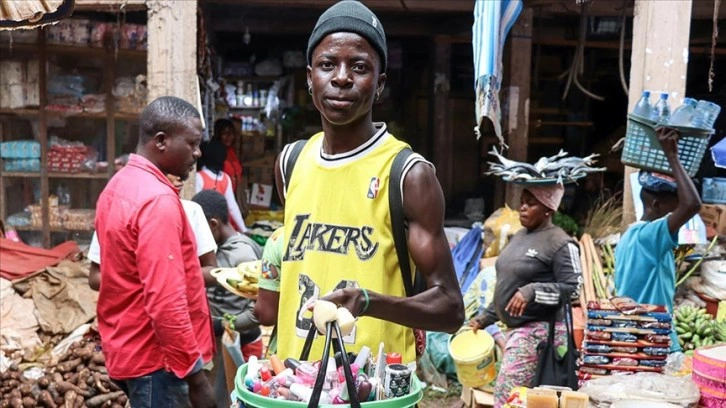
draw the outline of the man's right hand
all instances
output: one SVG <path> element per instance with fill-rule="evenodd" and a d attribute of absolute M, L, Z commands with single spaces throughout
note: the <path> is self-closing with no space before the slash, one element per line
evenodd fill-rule
<path fill-rule="evenodd" d="M 659 127 L 656 131 L 657 137 L 661 145 L 666 156 L 677 157 L 678 153 L 678 146 L 679 132 L 671 128 L 665 127 Z"/>
<path fill-rule="evenodd" d="M 214 392 L 212 387 L 203 369 L 184 378 L 189 388 L 189 398 L 192 408 L 215 408 L 216 404 Z"/>

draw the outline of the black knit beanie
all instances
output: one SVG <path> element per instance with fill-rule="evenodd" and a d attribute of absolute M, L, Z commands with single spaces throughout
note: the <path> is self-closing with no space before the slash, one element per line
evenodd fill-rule
<path fill-rule="evenodd" d="M 328 8 L 319 18 L 309 39 L 307 51 L 307 61 L 310 66 L 314 49 L 328 34 L 339 32 L 352 32 L 365 38 L 378 52 L 381 62 L 381 73 L 385 72 L 387 64 L 387 49 L 385 33 L 381 23 L 373 12 L 360 2 L 356 0 L 343 0 Z"/>

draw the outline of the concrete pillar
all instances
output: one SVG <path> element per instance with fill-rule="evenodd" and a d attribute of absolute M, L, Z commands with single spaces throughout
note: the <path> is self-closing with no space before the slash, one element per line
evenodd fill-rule
<path fill-rule="evenodd" d="M 692 0 L 672 0 L 667 2 L 647 0 L 636 0 L 634 13 L 628 112 L 630 112 L 640 98 L 642 91 L 646 89 L 656 92 L 670 92 L 669 102 L 672 108 L 680 105 L 685 95 L 687 68 L 689 53 L 689 46 Z M 623 202 L 623 224 L 627 225 L 635 221 L 635 216 L 629 175 L 636 170 L 626 166 L 625 171 Z"/>

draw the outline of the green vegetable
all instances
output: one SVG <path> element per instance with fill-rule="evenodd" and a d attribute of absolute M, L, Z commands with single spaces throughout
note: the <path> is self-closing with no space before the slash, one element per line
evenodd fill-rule
<path fill-rule="evenodd" d="M 563 229 L 567 233 L 574 236 L 578 234 L 579 230 L 579 226 L 575 220 L 569 216 L 560 212 L 555 212 L 552 219 L 553 224 Z"/>

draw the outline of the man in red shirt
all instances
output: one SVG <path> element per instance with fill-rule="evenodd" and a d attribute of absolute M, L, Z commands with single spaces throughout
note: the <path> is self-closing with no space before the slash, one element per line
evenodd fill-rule
<path fill-rule="evenodd" d="M 199 157 L 202 128 L 199 112 L 190 104 L 176 97 L 161 97 L 150 103 L 140 114 L 140 132 L 137 153 L 130 156 L 129 163 L 111 179 L 98 199 L 95 225 L 101 249 L 103 284 L 100 289 L 97 311 L 100 335 L 110 377 L 117 381 L 128 395 L 133 408 L 150 408 L 166 406 L 216 407 L 213 391 L 202 369 L 203 365 L 212 359 L 215 347 L 209 309 L 194 236 L 186 217 L 176 189 L 167 179 L 166 173 L 186 178 L 192 166 Z"/>

